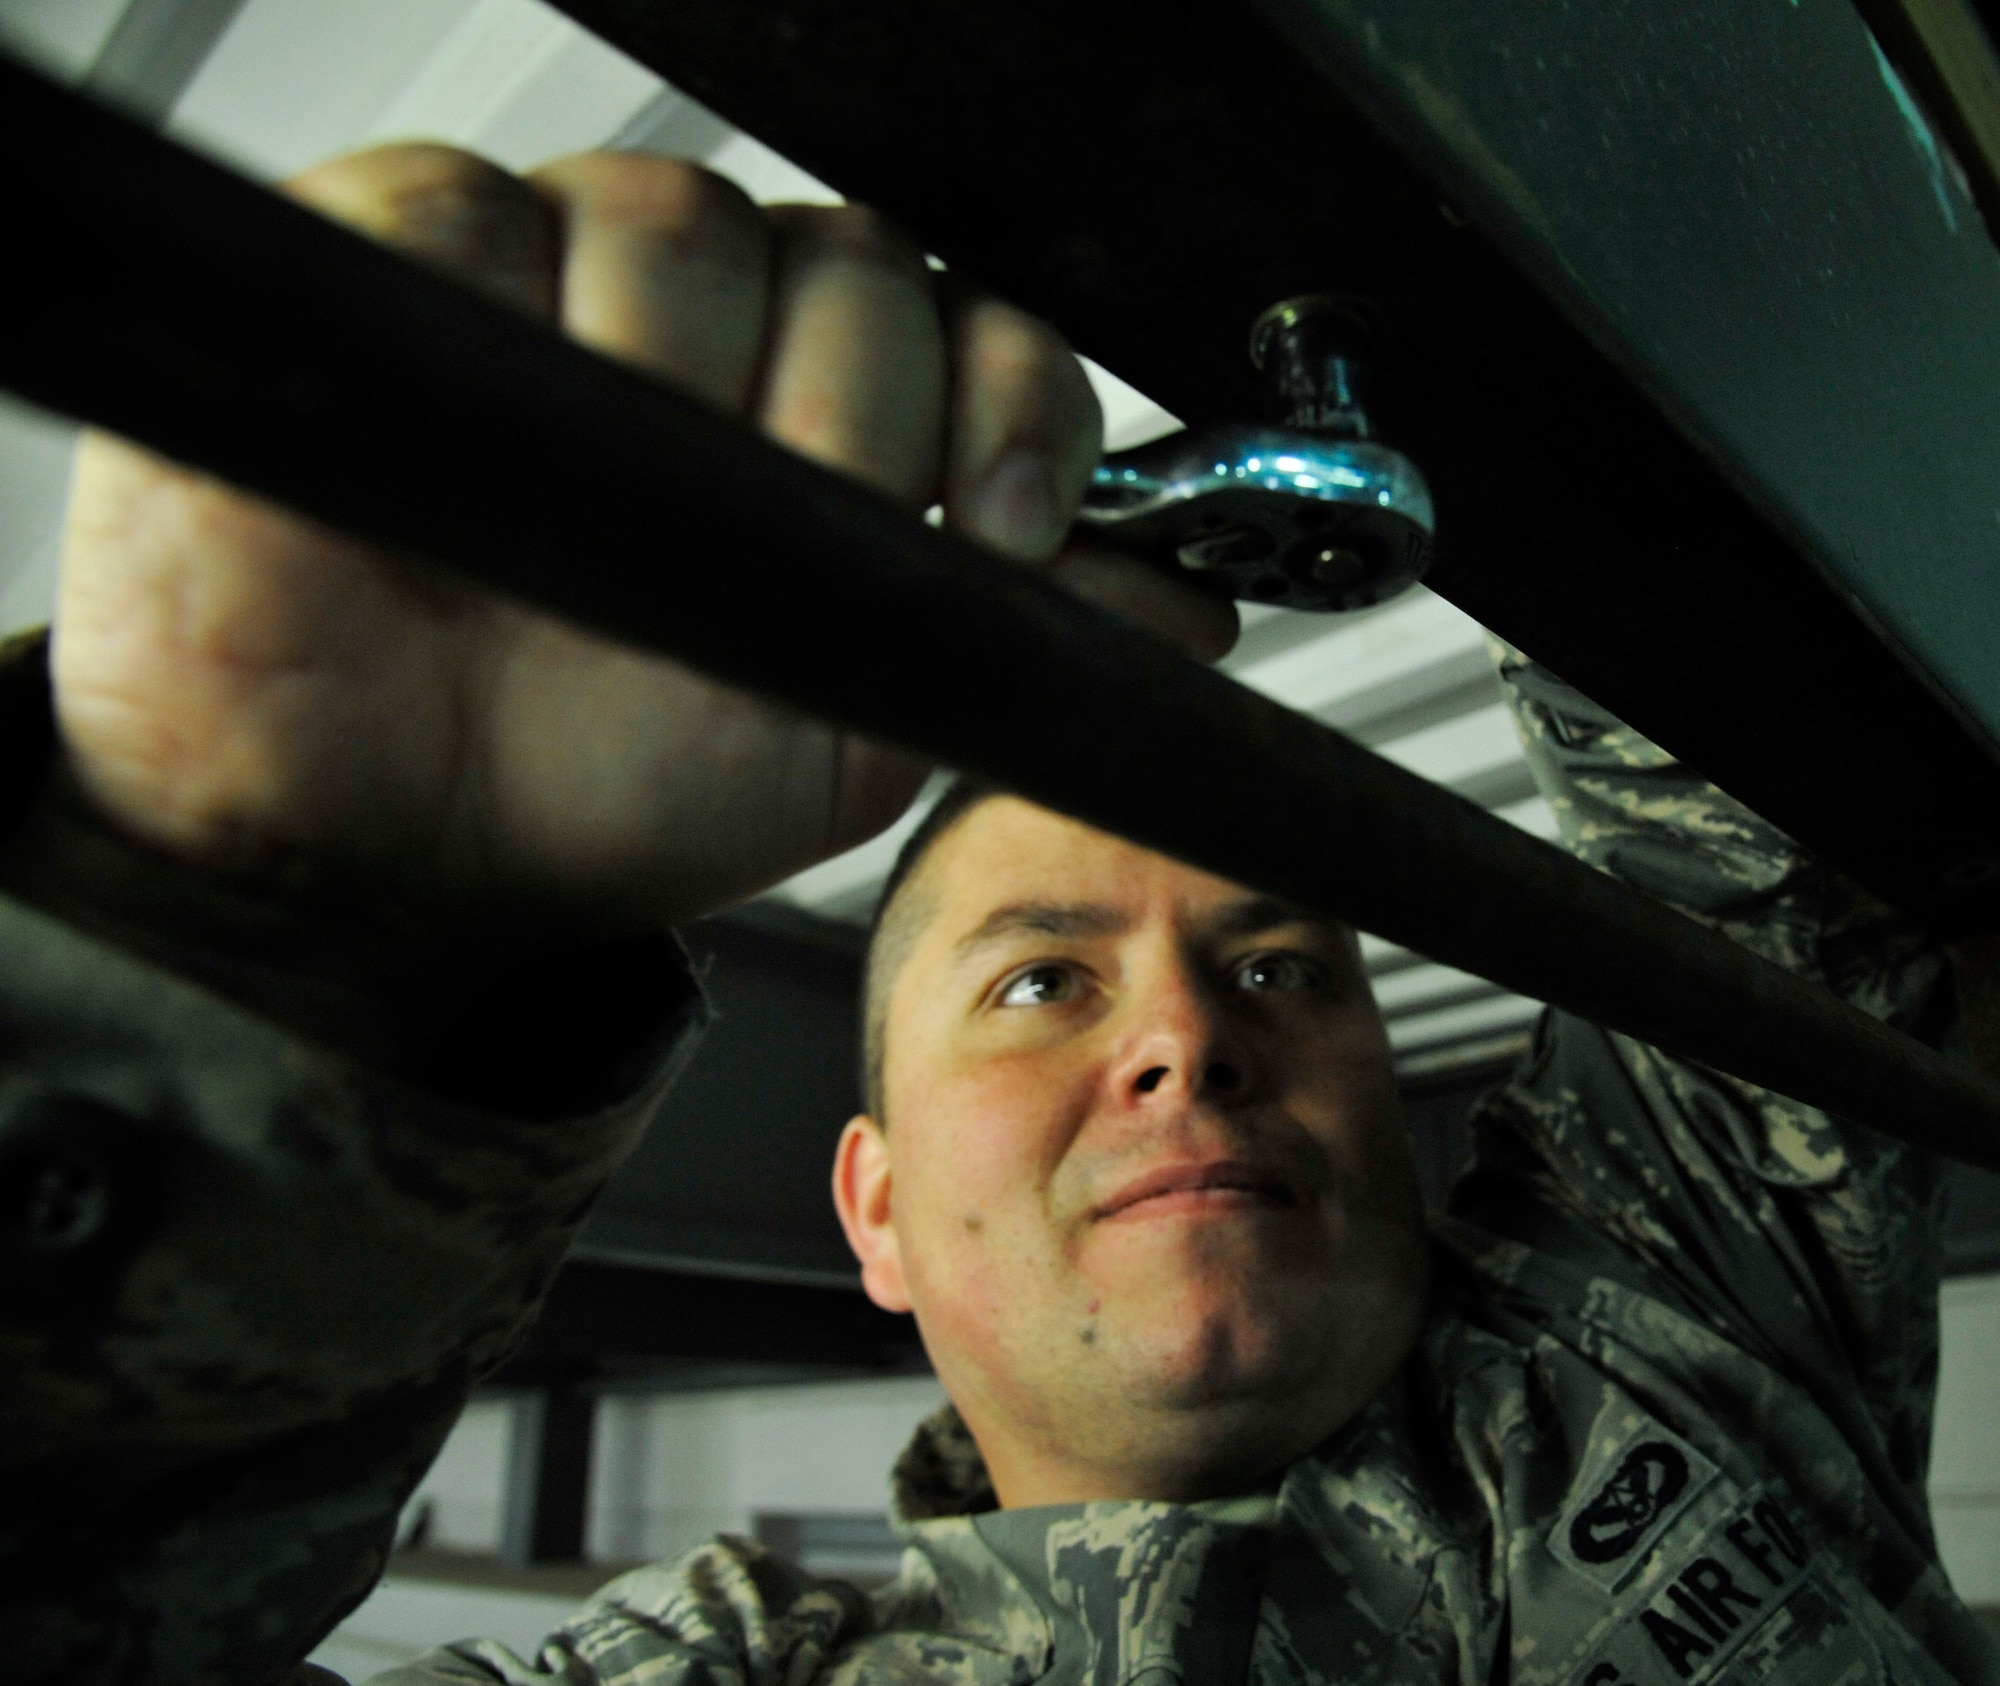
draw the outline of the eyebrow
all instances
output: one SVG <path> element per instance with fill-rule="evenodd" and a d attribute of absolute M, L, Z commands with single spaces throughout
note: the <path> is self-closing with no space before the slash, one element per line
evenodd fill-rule
<path fill-rule="evenodd" d="M 1284 926 L 1301 924 L 1321 929 L 1337 935 L 1345 932 L 1344 921 L 1277 897 L 1255 896 L 1225 905 L 1208 925 L 1212 933 L 1225 938 L 1243 937 Z"/>
<path fill-rule="evenodd" d="M 992 911 L 973 929 L 955 942 L 954 953 L 962 956 L 1010 936 L 1023 933 L 1059 938 L 1092 937 L 1114 935 L 1130 927 L 1130 915 L 1104 904 L 1063 904 L 1024 902 L 1005 905 Z"/>
<path fill-rule="evenodd" d="M 1029 934 L 1060 939 L 1117 935 L 1131 927 L 1131 915 L 1107 904 L 1020 902 L 998 907 L 954 944 L 954 954 L 962 956 L 1015 935 Z M 1303 924 L 1337 935 L 1345 933 L 1343 922 L 1277 897 L 1255 896 L 1224 905 L 1208 923 L 1209 934 L 1226 940 L 1244 937 L 1285 926 Z"/>

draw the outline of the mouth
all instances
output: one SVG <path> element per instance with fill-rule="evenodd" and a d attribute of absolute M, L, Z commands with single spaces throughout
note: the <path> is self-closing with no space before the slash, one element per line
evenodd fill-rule
<path fill-rule="evenodd" d="M 1270 1168 L 1243 1161 L 1220 1160 L 1204 1162 L 1184 1162 L 1154 1168 L 1124 1185 L 1091 1212 L 1093 1220 L 1104 1221 L 1296 1207 L 1302 1204 L 1298 1193 L 1286 1178 Z"/>

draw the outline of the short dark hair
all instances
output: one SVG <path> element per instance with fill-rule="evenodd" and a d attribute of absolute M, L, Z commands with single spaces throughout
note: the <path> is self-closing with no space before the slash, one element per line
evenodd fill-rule
<path fill-rule="evenodd" d="M 863 972 L 860 1077 L 865 1106 L 878 1124 L 885 1123 L 883 1084 L 888 993 L 925 921 L 913 917 L 914 909 L 898 907 L 906 887 L 938 843 L 978 806 L 1006 792 L 963 774 L 955 777 L 900 849 L 880 893 L 871 926 Z"/>

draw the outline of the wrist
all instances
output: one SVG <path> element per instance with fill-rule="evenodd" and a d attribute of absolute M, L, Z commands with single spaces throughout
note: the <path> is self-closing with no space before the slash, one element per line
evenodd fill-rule
<path fill-rule="evenodd" d="M 13 778 L 0 779 L 0 891 L 211 990 L 312 1041 L 450 1098 L 522 1116 L 572 1116 L 620 1099 L 678 1034 L 697 995 L 678 944 L 667 930 L 595 932 L 545 910 L 411 896 L 358 871 L 298 852 L 263 856 L 253 865 L 217 866 L 135 836 L 85 792 L 48 726 L 47 689 L 32 659 L 28 685 L 14 665 L 0 664 L 0 695 L 11 685 L 28 697 L 0 710 Z M 42 723 L 35 752 L 34 695 L 38 685 Z"/>

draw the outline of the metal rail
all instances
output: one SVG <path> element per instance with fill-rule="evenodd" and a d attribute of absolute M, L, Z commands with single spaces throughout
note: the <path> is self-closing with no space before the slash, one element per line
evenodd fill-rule
<path fill-rule="evenodd" d="M 1968 1160 L 2000 1167 L 2000 1089 L 1721 937 L 1290 711 L 673 392 L 14 67 L 0 65 L 0 151 L 34 161 L 11 193 L 12 260 L 0 272 L 0 382 L 376 542 L 431 561 L 614 636 L 995 779 L 1039 801 L 1237 880 L 1328 910 L 1407 946 L 1694 1059 Z"/>

